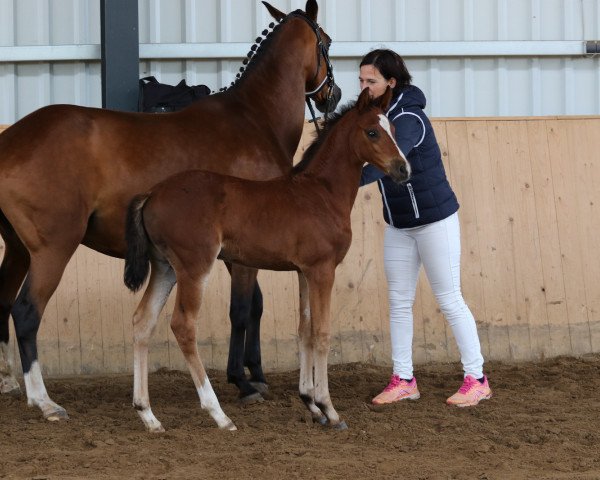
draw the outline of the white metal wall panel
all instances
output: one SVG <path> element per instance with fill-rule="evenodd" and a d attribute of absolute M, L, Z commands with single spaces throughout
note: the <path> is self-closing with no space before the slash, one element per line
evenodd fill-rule
<path fill-rule="evenodd" d="M 570 114 L 600 114 L 600 57 L 568 56 L 463 55 L 449 56 L 442 54 L 447 42 L 486 42 L 478 45 L 498 46 L 497 41 L 531 41 L 600 40 L 600 0 L 320 0 L 319 21 L 334 39 L 332 52 L 336 78 L 344 91 L 343 102 L 355 98 L 358 93 L 357 71 L 360 56 L 371 47 L 393 46 L 402 54 L 415 48 L 416 42 L 429 42 L 429 53 L 418 56 L 407 55 L 406 60 L 416 83 L 428 96 L 428 113 L 435 116 L 557 115 Z M 39 107 L 53 103 L 70 103 L 92 106 L 101 105 L 100 66 L 98 58 L 82 61 L 40 61 L 36 58 L 11 63 L 2 59 L 2 47 L 36 45 L 96 45 L 100 42 L 99 0 L 0 0 L 0 123 L 11 123 Z M 139 0 L 139 34 L 141 44 L 178 44 L 213 43 L 221 45 L 236 42 L 250 46 L 255 38 L 272 20 L 260 0 Z M 177 58 L 173 59 L 145 59 L 140 62 L 140 76 L 153 75 L 165 82 L 176 83 L 185 78 L 189 84 L 205 83 L 215 90 L 231 83 L 241 64 L 241 57 L 218 59 Z M 273 5 L 285 12 L 304 7 L 305 0 L 271 0 Z M 354 49 L 353 57 L 335 55 L 337 49 L 351 44 L 343 42 L 367 42 L 364 49 Z"/>

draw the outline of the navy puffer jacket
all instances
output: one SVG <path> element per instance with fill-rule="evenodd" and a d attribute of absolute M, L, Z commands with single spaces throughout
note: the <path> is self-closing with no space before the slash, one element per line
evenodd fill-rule
<path fill-rule="evenodd" d="M 459 206 L 457 199 L 448 182 L 441 158 L 441 153 L 431 124 L 424 112 L 426 101 L 424 94 L 418 87 L 411 85 L 402 90 L 398 96 L 392 100 L 387 116 L 394 125 L 396 142 L 412 167 L 412 175 L 408 182 L 402 185 L 397 184 L 375 167 L 368 165 L 364 167 L 361 179 L 361 186 L 377 180 L 382 197 L 384 218 L 387 223 L 398 228 L 410 228 L 428 224 L 447 218 L 458 210 Z"/>

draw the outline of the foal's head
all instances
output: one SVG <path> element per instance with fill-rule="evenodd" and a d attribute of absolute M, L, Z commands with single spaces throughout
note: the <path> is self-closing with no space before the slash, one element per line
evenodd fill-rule
<path fill-rule="evenodd" d="M 392 97 L 392 90 L 388 87 L 383 95 L 375 100 L 371 100 L 369 90 L 364 88 L 357 101 L 355 108 L 357 131 L 352 135 L 351 142 L 355 152 L 361 161 L 370 163 L 377 167 L 388 175 L 396 182 L 405 182 L 410 176 L 411 169 L 410 165 L 394 140 L 393 127 L 384 113 L 388 106 Z"/>

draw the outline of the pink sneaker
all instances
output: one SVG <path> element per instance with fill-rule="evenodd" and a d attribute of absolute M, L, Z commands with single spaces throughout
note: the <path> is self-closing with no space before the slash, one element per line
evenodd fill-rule
<path fill-rule="evenodd" d="M 387 404 L 407 399 L 416 400 L 420 398 L 420 394 L 417 387 L 416 377 L 409 381 L 400 378 L 398 375 L 392 375 L 390 382 L 381 393 L 372 399 L 372 403 L 376 405 Z"/>
<path fill-rule="evenodd" d="M 458 392 L 447 399 L 447 404 L 459 407 L 475 406 L 482 400 L 490 399 L 492 395 L 492 392 L 489 386 L 488 380 L 486 376 L 484 376 L 484 382 L 480 383 L 477 379 L 470 375 L 467 375 L 464 379 L 464 381 Z"/>

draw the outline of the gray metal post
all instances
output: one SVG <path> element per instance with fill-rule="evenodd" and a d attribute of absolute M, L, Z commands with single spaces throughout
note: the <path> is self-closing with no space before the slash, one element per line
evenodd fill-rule
<path fill-rule="evenodd" d="M 138 0 L 101 0 L 101 66 L 102 88 L 102 104 L 103 108 L 127 111 L 137 111 L 139 71 Z"/>

